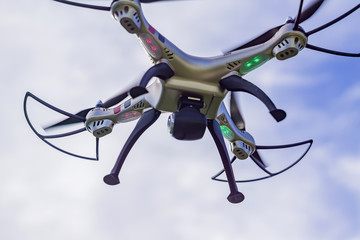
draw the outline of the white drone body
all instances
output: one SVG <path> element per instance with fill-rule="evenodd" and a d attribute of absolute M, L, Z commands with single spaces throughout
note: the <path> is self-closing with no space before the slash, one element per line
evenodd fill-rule
<path fill-rule="evenodd" d="M 293 30 L 294 23 L 289 23 L 285 25 L 267 42 L 256 46 L 214 57 L 197 57 L 186 54 L 173 44 L 146 21 L 139 1 L 120 0 L 113 3 L 111 7 L 111 12 L 113 16 L 128 32 L 137 36 L 154 64 L 165 63 L 176 73 L 165 81 L 158 78 L 147 88 L 148 93 L 141 98 L 128 99 L 114 109 L 113 116 L 109 116 L 109 111 L 90 111 L 87 117 L 86 126 L 96 137 L 103 137 L 112 131 L 95 131 L 91 125 L 105 119 L 111 119 L 113 124 L 119 123 L 118 117 L 132 113 L 139 118 L 144 109 L 151 107 L 163 112 L 177 112 L 179 100 L 185 93 L 190 98 L 201 99 L 204 105 L 199 111 L 209 119 L 215 119 L 218 115 L 219 108 L 228 91 L 220 85 L 220 80 L 231 75 L 242 76 L 253 70 L 275 57 L 280 60 L 284 60 L 294 56 L 303 49 L 308 39 L 303 32 Z M 247 158 L 255 149 L 255 143 L 249 133 L 249 138 L 238 137 L 237 141 L 244 141 L 251 145 L 251 150 L 241 158 Z M 144 103 L 143 108 L 133 109 L 132 106 L 140 102 Z M 238 143 L 231 141 L 232 146 L 243 145 Z M 133 103 L 125 108 L 125 102 Z M 242 131 L 233 129 L 236 135 Z M 233 122 L 229 116 L 227 122 Z M 108 125 L 107 120 L 102 125 Z M 115 111 L 120 107 L 122 111 Z M 130 118 L 134 120 L 138 118 Z"/>
<path fill-rule="evenodd" d="M 215 143 L 220 155 L 224 169 L 214 176 L 213 180 L 228 182 L 230 193 L 227 199 L 232 203 L 238 203 L 244 201 L 244 195 L 238 191 L 236 183 L 260 180 L 275 176 L 289 169 L 299 162 L 308 152 L 312 144 L 312 140 L 292 144 L 273 146 L 262 146 L 256 145 L 254 139 L 245 129 L 245 125 L 233 92 L 246 92 L 259 99 L 268 108 L 269 112 L 276 121 L 281 121 L 286 117 L 286 113 L 277 107 L 263 91 L 252 83 L 242 77 L 272 59 L 284 60 L 294 57 L 304 48 L 336 55 L 352 57 L 360 57 L 360 53 L 347 53 L 330 50 L 315 46 L 308 43 L 309 36 L 326 28 L 338 22 L 360 8 L 360 3 L 341 16 L 311 31 L 306 32 L 298 25 L 311 17 L 320 7 L 325 0 L 313 0 L 304 10 L 302 6 L 304 0 L 300 0 L 300 6 L 296 17 L 287 19 L 286 23 L 271 29 L 254 39 L 224 54 L 213 57 L 199 57 L 188 55 L 177 47 L 150 25 L 145 18 L 141 7 L 141 3 L 149 3 L 163 0 L 114 0 L 110 7 L 89 5 L 65 0 L 52 0 L 58 2 L 76 6 L 100 10 L 110 11 L 115 20 L 119 22 L 128 32 L 137 36 L 154 64 L 143 76 L 139 85 L 104 102 L 99 102 L 95 108 L 84 109 L 76 114 L 69 113 L 55 107 L 28 92 L 25 96 L 24 109 L 26 120 L 36 135 L 49 145 L 67 154 L 89 160 L 98 160 L 98 147 L 99 139 L 111 133 L 114 125 L 125 122 L 139 120 L 122 149 L 111 173 L 104 177 L 104 182 L 110 185 L 115 185 L 120 183 L 118 176 L 124 162 L 130 150 L 142 133 L 154 123 L 163 112 L 169 112 L 168 126 L 170 134 L 178 140 L 196 140 L 202 138 L 207 128 Z M 30 120 L 27 111 L 27 98 L 31 98 L 39 103 L 55 111 L 67 116 L 68 118 L 45 129 L 81 122 L 85 124 L 84 128 L 67 133 L 47 136 L 41 134 L 35 129 Z M 305 144 L 309 145 L 301 157 L 286 168 L 275 173 L 268 171 L 258 152 L 262 149 L 279 149 L 297 147 Z M 73 154 L 57 147 L 47 140 L 50 139 L 66 137 L 88 130 L 96 139 L 96 157 L 92 158 Z M 268 176 L 246 180 L 235 180 L 232 165 L 233 160 L 251 158 Z M 226 108 L 223 100 L 230 91 L 230 114 Z M 224 138 L 230 142 L 231 150 L 234 155 L 231 161 L 225 143 Z M 224 171 L 226 175 L 226 180 L 218 178 Z"/>
<path fill-rule="evenodd" d="M 213 119 L 217 116 L 217 112 L 221 103 L 227 92 L 228 91 L 220 86 L 220 80 L 229 75 L 237 75 L 242 76 L 260 66 L 274 57 L 278 59 L 283 60 L 294 56 L 306 46 L 307 38 L 303 32 L 293 30 L 294 23 L 289 23 L 285 25 L 267 42 L 256 46 L 214 57 L 197 57 L 186 54 L 172 43 L 147 22 L 143 14 L 139 1 L 122 0 L 113 3 L 111 7 L 111 11 L 114 18 L 131 34 L 136 34 L 140 41 L 151 58 L 154 64 L 165 63 L 169 65 L 175 72 L 174 76 L 167 80 L 155 83 L 162 86 L 152 86 L 150 92 L 152 96 L 150 104 L 155 108 L 161 111 L 175 112 L 178 107 L 178 99 L 186 92 L 196 97 L 201 96 L 204 103 L 204 107 L 200 111 L 208 117 Z"/>

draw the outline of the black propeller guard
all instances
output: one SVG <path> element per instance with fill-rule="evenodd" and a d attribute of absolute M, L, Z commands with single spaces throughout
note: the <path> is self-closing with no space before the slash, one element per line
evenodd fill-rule
<path fill-rule="evenodd" d="M 87 160 L 92 160 L 96 161 L 99 160 L 99 138 L 96 138 L 96 156 L 94 157 L 89 157 L 83 156 L 69 152 L 56 146 L 48 141 L 47 139 L 53 139 L 66 137 L 74 135 L 86 131 L 86 128 L 84 127 L 80 129 L 61 134 L 51 135 L 43 135 L 38 132 L 32 124 L 28 116 L 27 103 L 28 98 L 32 98 L 33 99 L 44 106 L 53 110 L 68 117 L 70 118 L 68 119 L 74 119 L 78 122 L 83 122 L 85 121 L 85 117 L 83 118 L 77 115 L 72 114 L 55 107 L 37 97 L 28 91 L 25 96 L 23 105 L 25 117 L 27 122 L 34 133 L 43 141 L 50 146 L 54 148 L 59 151 L 71 156 Z"/>
<path fill-rule="evenodd" d="M 265 150 L 282 149 L 295 147 L 307 144 L 309 144 L 308 148 L 305 151 L 300 157 L 300 158 L 287 167 L 279 171 L 274 173 L 270 172 L 261 164 L 260 163 L 257 158 L 257 154 L 253 154 L 250 156 L 252 160 L 256 163 L 256 165 L 260 167 L 268 176 L 250 179 L 242 180 L 235 180 L 236 183 L 240 183 L 253 182 L 262 180 L 270 178 L 278 175 L 288 170 L 297 164 L 303 159 L 310 149 L 313 143 L 313 140 L 308 140 L 306 141 L 285 145 L 269 146 L 256 146 L 257 149 L 261 150 Z M 225 171 L 224 169 L 215 174 L 212 178 L 212 180 L 223 182 L 228 182 L 227 180 L 217 178 Z M 237 159 L 234 155 L 231 161 L 231 164 Z"/>

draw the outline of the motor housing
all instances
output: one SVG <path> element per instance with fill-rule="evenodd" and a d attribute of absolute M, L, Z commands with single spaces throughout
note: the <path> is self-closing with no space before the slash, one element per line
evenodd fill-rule
<path fill-rule="evenodd" d="M 114 125 L 113 121 L 112 121 L 108 119 L 101 119 L 103 120 L 99 120 L 93 121 L 88 123 L 87 127 L 88 131 L 92 133 L 95 137 L 99 138 L 107 135 L 111 133 Z"/>
<path fill-rule="evenodd" d="M 273 55 L 279 60 L 285 60 L 295 56 L 305 47 L 306 43 L 306 37 L 303 38 L 299 36 L 289 36 L 273 48 Z"/>
<path fill-rule="evenodd" d="M 128 5 L 124 5 L 123 3 L 119 2 L 117 5 L 116 2 L 112 8 L 112 12 L 115 19 L 120 22 L 120 23 L 128 32 L 132 34 L 139 33 L 140 31 L 141 26 L 141 22 L 139 14 L 137 10 L 132 6 Z"/>
<path fill-rule="evenodd" d="M 239 159 L 243 160 L 248 158 L 251 154 L 253 151 L 252 147 L 244 142 L 240 140 L 238 140 L 230 143 L 231 149 L 231 150 L 235 156 Z"/>

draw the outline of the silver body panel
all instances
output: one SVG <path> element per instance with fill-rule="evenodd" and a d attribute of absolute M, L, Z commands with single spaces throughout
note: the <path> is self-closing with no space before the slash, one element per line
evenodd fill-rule
<path fill-rule="evenodd" d="M 133 1 L 124 0 L 113 3 L 111 11 L 115 19 L 120 22 L 129 33 L 136 34 L 151 58 L 154 64 L 162 62 L 166 62 L 174 71 L 175 75 L 166 81 L 155 81 L 152 86 L 148 86 L 150 94 L 146 97 L 148 102 L 156 109 L 162 111 L 173 112 L 177 111 L 178 105 L 178 99 L 185 94 L 194 97 L 200 97 L 204 102 L 204 107 L 200 111 L 210 119 L 215 119 L 220 105 L 223 99 L 227 95 L 227 90 L 221 88 L 220 83 L 221 79 L 231 74 L 243 75 L 245 74 L 238 71 L 250 60 L 259 55 L 266 56 L 266 62 L 274 57 L 273 51 L 275 47 L 279 48 L 281 43 L 287 38 L 297 38 L 302 47 L 306 45 L 307 37 L 301 32 L 297 31 L 293 31 L 293 23 L 289 23 L 283 26 L 275 35 L 275 36 L 265 43 L 219 56 L 211 57 L 198 57 L 187 54 L 173 44 L 148 23 L 143 14 L 140 4 L 137 0 Z M 127 8 L 127 15 L 123 12 Z"/>

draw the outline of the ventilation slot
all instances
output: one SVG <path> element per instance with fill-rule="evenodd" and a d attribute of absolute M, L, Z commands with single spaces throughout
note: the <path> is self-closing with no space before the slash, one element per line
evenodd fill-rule
<path fill-rule="evenodd" d="M 174 59 L 174 53 L 167 48 L 164 48 L 164 52 L 168 60 L 170 60 L 170 61 Z"/>
<path fill-rule="evenodd" d="M 227 69 L 232 71 L 234 70 L 238 70 L 240 66 L 241 62 L 242 61 L 235 61 L 227 64 Z"/>
<path fill-rule="evenodd" d="M 139 25 L 140 23 L 140 19 L 137 12 L 136 11 L 133 15 L 135 20 Z"/>
<path fill-rule="evenodd" d="M 299 51 L 301 51 L 304 47 L 306 43 L 306 40 L 301 38 L 297 36 L 290 36 L 284 40 L 274 47 L 273 52 L 274 56 L 276 56 L 276 58 L 280 60 L 284 60 L 293 57 L 297 55 Z"/>
<path fill-rule="evenodd" d="M 143 103 L 142 101 L 138 103 L 133 106 L 134 110 L 141 109 L 143 109 L 145 106 L 144 101 Z"/>
<path fill-rule="evenodd" d="M 114 11 L 114 16 L 129 33 L 137 33 L 140 31 L 141 21 L 139 17 L 139 15 L 135 8 L 131 6 L 117 6 L 115 10 Z"/>

